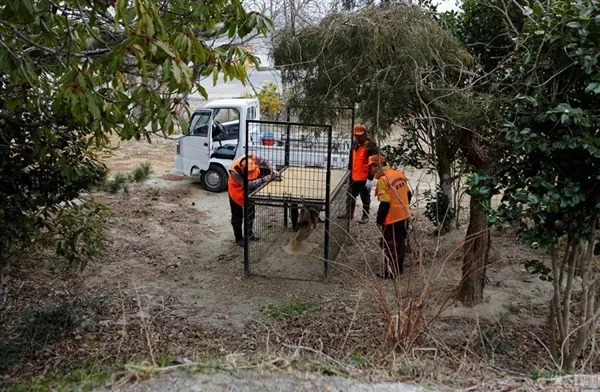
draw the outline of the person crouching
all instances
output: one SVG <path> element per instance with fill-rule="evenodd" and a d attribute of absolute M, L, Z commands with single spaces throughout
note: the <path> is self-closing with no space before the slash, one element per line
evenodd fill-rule
<path fill-rule="evenodd" d="M 245 156 L 236 159 L 229 168 L 228 190 L 230 202 L 231 214 L 231 223 L 233 228 L 236 244 L 243 248 L 244 244 L 243 231 L 244 207 L 244 179 L 247 175 L 248 181 L 248 192 L 253 191 L 265 183 L 269 182 L 272 178 L 272 174 L 277 173 L 273 169 L 270 161 L 254 155 L 250 154 L 247 160 Z M 254 241 L 259 239 L 257 235 L 253 233 L 253 227 L 255 212 L 255 207 L 254 203 L 248 203 L 248 226 L 249 232 L 248 239 Z M 271 174 L 265 176 L 261 177 L 260 166 L 268 168 Z"/>

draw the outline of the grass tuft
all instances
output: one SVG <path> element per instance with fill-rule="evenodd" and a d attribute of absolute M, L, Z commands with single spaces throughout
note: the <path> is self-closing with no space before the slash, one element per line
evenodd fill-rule
<path fill-rule="evenodd" d="M 297 316 L 302 314 L 309 310 L 313 306 L 309 301 L 299 300 L 295 300 L 288 303 L 280 304 L 279 305 L 271 304 L 264 307 L 261 311 L 269 318 L 273 320 L 280 320 L 285 318 Z"/>
<path fill-rule="evenodd" d="M 135 169 L 131 172 L 131 176 L 132 182 L 135 182 L 140 183 L 146 181 L 150 176 L 152 172 L 151 164 L 147 162 L 141 164 L 134 168 Z"/>
<path fill-rule="evenodd" d="M 122 173 L 117 173 L 113 178 L 106 181 L 105 190 L 111 194 L 115 194 L 122 190 L 127 191 L 127 185 L 128 179 L 126 175 Z"/>

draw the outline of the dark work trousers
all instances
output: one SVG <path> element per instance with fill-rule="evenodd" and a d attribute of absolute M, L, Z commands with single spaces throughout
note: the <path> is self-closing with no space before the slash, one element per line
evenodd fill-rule
<path fill-rule="evenodd" d="M 363 204 L 364 211 L 368 214 L 370 210 L 370 204 L 371 200 L 370 191 L 366 187 L 366 181 L 352 181 L 350 185 L 350 193 L 352 197 L 349 198 L 351 216 L 353 216 L 355 211 L 356 205 L 356 198 L 360 195 L 361 200 Z"/>
<path fill-rule="evenodd" d="M 230 198 L 231 216 L 231 223 L 233 227 L 234 233 L 236 240 L 243 238 L 243 230 L 244 208 L 236 203 Z M 249 235 L 252 235 L 253 231 L 253 226 L 255 214 L 255 207 L 254 203 L 248 203 L 248 219 Z"/>
<path fill-rule="evenodd" d="M 381 240 L 381 245 L 384 250 L 386 265 L 385 275 L 395 277 L 402 274 L 405 255 L 406 251 L 407 223 L 406 221 L 401 221 L 393 224 L 383 226 L 383 237 Z"/>

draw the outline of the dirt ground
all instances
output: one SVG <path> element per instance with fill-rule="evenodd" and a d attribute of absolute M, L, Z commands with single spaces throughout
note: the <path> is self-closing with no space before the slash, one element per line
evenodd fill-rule
<path fill-rule="evenodd" d="M 42 270 L 25 263 L 12 269 L 4 295 L 6 320 L 1 331 L 10 367 L 0 368 L 0 384 L 10 385 L 34 375 L 75 369 L 87 361 L 104 366 L 125 361 L 217 357 L 231 353 L 289 355 L 303 354 L 333 358 L 357 358 L 358 368 L 376 360 L 369 354 L 380 350 L 384 329 L 380 306 L 386 301 L 392 307 L 395 300 L 393 283 L 376 280 L 372 275 L 381 256 L 377 246 L 375 225 L 352 224 L 351 237 L 338 257 L 329 282 L 265 277 L 243 278 L 242 249 L 234 245 L 227 194 L 215 194 L 204 191 L 196 180 L 171 174 L 174 141 L 160 139 L 151 144 L 144 142 L 123 142 L 104 159 L 111 172 L 128 171 L 141 162 L 151 162 L 154 173 L 145 184 L 133 186 L 128 193 L 91 195 L 113 208 L 117 216 L 111 231 L 112 245 L 103 260 L 78 273 L 53 264 Z M 526 272 L 520 262 L 531 259 L 545 260 L 538 254 L 522 247 L 512 233 L 494 231 L 485 303 L 468 310 L 450 300 L 460 275 L 460 247 L 465 227 L 439 238 L 431 234 L 434 230 L 424 217 L 416 218 L 407 270 L 400 283 L 403 295 L 419 297 L 431 270 L 436 272 L 425 305 L 428 320 L 440 310 L 442 315 L 427 327 L 428 334 L 408 356 L 420 365 L 404 368 L 393 376 L 408 379 L 427 377 L 464 386 L 476 384 L 484 374 L 491 377 L 515 376 L 528 377 L 532 371 L 550 366 L 545 348 L 544 319 L 552 285 Z M 27 341 L 25 311 L 50 307 L 65 303 L 76 315 L 77 325 L 59 340 Z M 311 257 L 291 259 L 279 248 L 280 258 L 270 256 L 285 273 L 287 262 L 321 275 L 322 261 Z M 310 304 L 306 313 L 274 320 L 265 310 L 270 306 L 300 302 Z M 431 186 L 432 176 L 416 171 L 406 172 L 418 195 Z M 467 373 L 466 379 L 456 376 L 457 372 Z"/>

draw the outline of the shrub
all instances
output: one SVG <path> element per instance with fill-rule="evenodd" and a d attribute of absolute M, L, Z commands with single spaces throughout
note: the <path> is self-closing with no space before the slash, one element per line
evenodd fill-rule
<path fill-rule="evenodd" d="M 85 200 L 79 204 L 70 203 L 45 213 L 45 229 L 41 231 L 35 240 L 30 246 L 22 250 L 22 254 L 27 253 L 40 253 L 50 249 L 55 249 L 56 255 L 67 260 L 69 264 L 83 269 L 89 261 L 96 261 L 104 254 L 109 244 L 108 230 L 113 214 L 111 210 L 103 204 L 90 200 Z"/>
<path fill-rule="evenodd" d="M 150 176 L 152 172 L 151 164 L 147 162 L 141 164 L 134 168 L 134 169 L 131 173 L 131 178 L 132 182 L 136 182 L 138 183 L 146 181 Z"/>
<path fill-rule="evenodd" d="M 127 186 L 128 178 L 125 174 L 121 173 L 117 173 L 113 178 L 106 181 L 104 190 L 112 194 L 115 194 L 122 190 L 126 192 L 129 190 Z"/>
<path fill-rule="evenodd" d="M 66 304 L 60 304 L 60 305 L 44 308 L 25 310 L 23 316 L 24 325 L 23 334 L 28 340 L 40 343 L 53 342 L 60 339 L 77 328 L 79 323 L 74 311 L 70 305 Z"/>
<path fill-rule="evenodd" d="M 266 81 L 261 84 L 257 94 L 259 100 L 261 112 L 261 116 L 267 119 L 276 119 L 283 111 L 283 101 L 276 82 Z M 250 93 L 245 93 L 240 96 L 243 98 L 252 98 L 255 96 Z"/>
<path fill-rule="evenodd" d="M 7 262 L 13 262 L 23 260 L 47 259 L 50 252 L 54 251 L 55 256 L 67 260 L 71 266 L 76 266 L 82 269 L 91 261 L 97 261 L 105 252 L 110 242 L 108 231 L 113 215 L 112 211 L 106 206 L 93 200 L 79 200 L 43 208 L 34 213 L 29 213 L 28 220 L 35 221 L 36 230 L 31 229 L 29 240 L 15 243 L 7 254 Z M 0 278 L 3 278 L 4 269 L 0 268 Z"/>
<path fill-rule="evenodd" d="M 427 202 L 424 215 L 438 228 L 440 233 L 444 233 L 449 230 L 453 222 L 455 215 L 455 211 L 451 204 L 451 200 L 446 194 L 442 192 L 441 187 L 437 186 L 435 197 L 430 190 L 424 192 Z"/>

